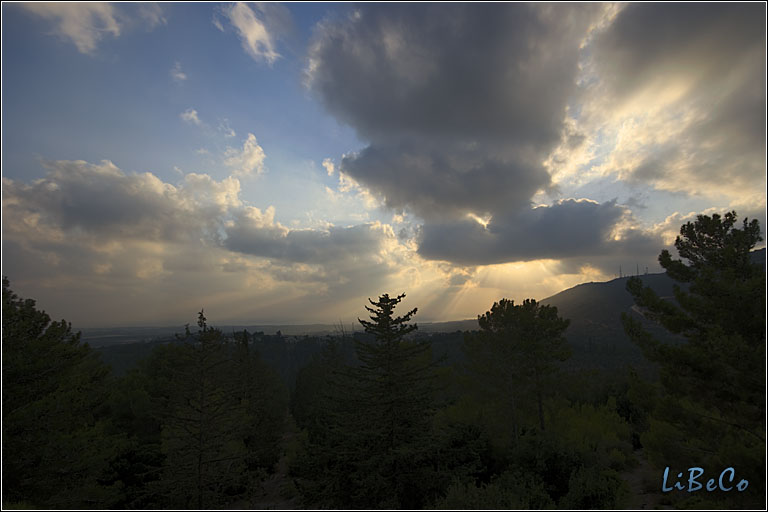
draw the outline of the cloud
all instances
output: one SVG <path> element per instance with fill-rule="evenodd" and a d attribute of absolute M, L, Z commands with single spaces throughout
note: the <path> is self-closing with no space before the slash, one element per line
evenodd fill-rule
<path fill-rule="evenodd" d="M 383 197 L 387 206 L 396 210 L 407 209 L 428 220 L 463 216 L 469 213 L 484 215 L 528 206 L 531 198 L 538 190 L 547 188 L 550 183 L 549 177 L 539 164 L 526 160 L 520 154 L 519 158 L 483 154 L 473 148 L 462 149 L 453 148 L 445 152 L 423 146 L 415 146 L 404 142 L 386 147 L 369 146 L 359 153 L 343 157 L 340 168 L 342 172 Z"/>
<path fill-rule="evenodd" d="M 167 20 L 164 16 L 163 8 L 157 2 L 146 2 L 138 5 L 138 13 L 147 25 L 150 30 L 160 25 L 167 25 Z"/>
<path fill-rule="evenodd" d="M 583 65 L 589 78 L 582 94 L 583 107 L 574 120 L 576 130 L 590 134 L 588 144 L 594 148 L 592 157 L 601 152 L 606 156 L 591 169 L 601 176 L 610 175 L 629 183 L 648 184 L 660 190 L 715 197 L 725 194 L 734 199 L 756 188 L 765 188 L 765 8 L 757 4 L 630 4 L 623 8 L 608 26 L 594 35 Z M 572 153 L 565 150 L 561 160 L 573 162 Z M 570 173 L 584 172 L 577 166 Z"/>
<path fill-rule="evenodd" d="M 290 228 L 279 221 L 274 207 L 261 208 L 245 203 L 237 177 L 217 180 L 206 174 L 187 173 L 175 183 L 166 183 L 151 173 L 126 173 L 111 162 L 47 161 L 45 177 L 28 183 L 3 178 L 3 266 L 17 292 L 41 299 L 41 306 L 81 326 L 118 323 L 163 324 L 192 322 L 201 305 L 218 321 L 257 322 L 337 321 L 341 313 L 348 320 L 362 314 L 363 298 L 405 291 L 424 319 L 438 320 L 470 318 L 478 313 L 478 304 L 489 305 L 501 296 L 542 298 L 584 280 L 609 278 L 622 263 L 626 268 L 655 261 L 661 247 L 659 239 L 671 236 L 690 215 L 678 215 L 648 229 L 640 229 L 620 204 L 567 199 L 548 207 L 539 207 L 514 219 L 487 218 L 486 226 L 468 217 L 465 223 L 429 223 L 413 232 L 410 217 L 398 215 L 400 235 L 389 225 L 371 221 L 349 226 L 324 225 L 317 228 Z M 573 258 L 474 267 L 477 263 L 527 258 L 548 252 L 573 254 Z M 421 236 L 419 251 L 434 251 L 429 257 L 465 261 L 466 265 L 424 260 L 412 239 Z M 443 245 L 445 237 L 457 236 L 454 246 Z M 595 245 L 603 252 L 600 256 L 589 255 Z M 435 238 L 435 229 L 445 230 Z"/>
<path fill-rule="evenodd" d="M 590 5 L 556 6 L 537 4 L 365 5 L 343 20 L 322 22 L 311 45 L 305 83 L 335 117 L 353 127 L 369 145 L 359 152 L 343 156 L 338 170 L 396 212 L 409 211 L 423 220 L 418 251 L 422 257 L 476 265 L 550 257 L 559 249 L 597 254 L 602 247 L 589 245 L 610 231 L 623 210 L 609 206 L 595 211 L 606 226 L 585 222 L 578 231 L 585 240 L 578 244 L 567 231 L 555 242 L 546 243 L 535 229 L 520 228 L 519 223 L 539 224 L 539 228 L 560 225 L 559 216 L 572 214 L 566 202 L 544 210 L 532 209 L 532 198 L 542 192 L 557 192 L 544 163 L 567 131 L 567 108 L 578 87 L 580 47 L 594 25 L 602 18 L 603 7 Z M 492 219 L 487 229 L 473 219 Z M 578 134 L 571 135 L 571 146 L 581 144 Z"/>
<path fill-rule="evenodd" d="M 335 170 L 335 166 L 331 158 L 325 158 L 322 162 L 322 166 L 326 171 L 328 175 L 328 176 L 332 176 L 334 174 Z"/>
<path fill-rule="evenodd" d="M 189 108 L 181 113 L 180 117 L 183 121 L 202 127 L 203 125 L 202 121 L 198 118 L 198 113 L 194 108 Z"/>
<path fill-rule="evenodd" d="M 622 97 L 631 97 L 650 83 L 662 78 L 673 82 L 679 77 L 687 80 L 692 76 L 703 78 L 715 78 L 719 70 L 732 67 L 735 60 L 754 57 L 750 52 L 764 45 L 765 25 L 761 16 L 765 11 L 763 6 L 744 4 L 720 4 L 716 3 L 692 6 L 681 4 L 630 4 L 621 11 L 610 26 L 595 39 L 595 62 L 603 79 L 608 82 L 613 93 Z M 689 62 L 687 67 L 679 67 L 682 61 Z M 711 84 L 699 84 L 703 87 L 711 87 Z"/>
<path fill-rule="evenodd" d="M 163 182 L 152 173 L 126 174 L 110 161 L 93 164 L 82 161 L 54 161 L 45 163 L 47 173 L 45 177 L 30 184 L 4 180 L 4 200 L 12 201 L 11 211 L 17 212 L 26 224 L 54 226 L 59 230 L 91 233 L 95 236 L 124 239 L 128 238 L 157 241 L 170 241 L 196 237 L 198 230 L 214 232 L 221 216 L 230 208 L 238 205 L 239 183 L 234 177 L 216 182 L 206 175 L 187 174 L 179 187 Z"/>
<path fill-rule="evenodd" d="M 218 130 L 223 133 L 225 137 L 236 137 L 236 132 L 230 127 L 228 119 L 224 119 L 219 123 Z"/>
<path fill-rule="evenodd" d="M 181 64 L 177 61 L 171 69 L 170 71 L 170 75 L 175 81 L 180 82 L 186 81 L 188 77 L 186 73 L 183 72 L 181 68 Z"/>
<path fill-rule="evenodd" d="M 277 51 L 277 40 L 291 24 L 290 13 L 286 8 L 277 4 L 266 4 L 258 3 L 250 5 L 246 3 L 235 3 L 222 8 L 222 14 L 235 29 L 241 40 L 243 49 L 256 61 L 264 61 L 271 65 L 282 56 Z M 218 18 L 214 16 L 214 24 L 220 30 L 224 31 L 224 26 Z"/>
<path fill-rule="evenodd" d="M 255 135 L 249 133 L 245 141 L 241 150 L 230 147 L 225 151 L 225 165 L 233 169 L 233 175 L 238 176 L 244 176 L 259 175 L 264 171 L 264 167 L 263 163 L 266 156 L 262 148 L 257 141 Z"/>
<path fill-rule="evenodd" d="M 46 19 L 54 21 L 55 27 L 55 33 L 65 39 L 70 39 L 81 53 L 90 54 L 95 51 L 98 43 L 105 34 L 110 34 L 114 37 L 118 37 L 121 33 L 121 25 L 118 21 L 118 15 L 113 5 L 105 3 L 65 3 L 61 2 L 49 3 L 40 3 L 35 2 L 19 4 L 24 8 Z"/>
<path fill-rule="evenodd" d="M 630 212 L 614 201 L 601 204 L 588 200 L 567 199 L 559 201 L 549 206 L 541 206 L 505 217 L 491 217 L 486 224 L 470 217 L 452 222 L 436 222 L 426 223 L 419 234 L 419 254 L 428 259 L 444 260 L 461 265 L 482 265 L 543 259 L 562 260 L 576 260 L 579 265 L 590 264 L 601 267 L 604 262 L 614 261 L 623 255 L 658 251 L 663 242 L 649 232 L 634 228 L 622 228 Z M 649 255 L 650 260 L 655 262 L 655 256 Z"/>
<path fill-rule="evenodd" d="M 214 15 L 212 19 L 212 23 L 219 31 L 224 32 L 225 30 L 224 26 L 222 22 L 219 18 L 217 13 L 214 13 Z"/>
<path fill-rule="evenodd" d="M 262 212 L 259 208 L 247 207 L 239 213 L 226 229 L 226 247 L 234 251 L 288 262 L 322 264 L 352 259 L 362 254 L 377 254 L 384 239 L 395 237 L 390 227 L 376 223 L 372 223 L 349 227 L 340 227 L 330 226 L 327 230 L 303 229 L 289 229 L 274 220 L 274 208 L 269 208 Z"/>
<path fill-rule="evenodd" d="M 94 2 L 30 2 L 18 4 L 23 8 L 43 18 L 51 21 L 54 25 L 53 33 L 65 40 L 71 41 L 82 54 L 94 54 L 100 42 L 108 35 L 116 38 L 138 25 L 150 30 L 167 23 L 161 6 L 154 2 L 137 4 L 117 4 Z"/>
<path fill-rule="evenodd" d="M 95 165 L 84 161 L 54 161 L 45 163 L 47 173 L 45 177 L 30 184 L 3 179 L 4 213 L 19 223 L 3 223 L 7 231 L 20 235 L 29 229 L 46 228 L 60 233 L 52 238 L 61 238 L 67 234 L 87 234 L 105 241 L 130 239 L 172 243 L 193 241 L 201 237 L 228 250 L 290 263 L 305 263 L 317 265 L 336 264 L 347 259 L 356 259 L 365 254 L 378 255 L 384 240 L 395 239 L 391 227 L 376 222 L 347 227 L 328 226 L 321 229 L 291 229 L 275 221 L 275 210 L 272 206 L 263 210 L 244 204 L 240 197 L 241 189 L 239 180 L 231 176 L 219 182 L 206 174 L 189 173 L 176 185 L 164 182 L 151 173 L 125 173 L 108 160 Z"/>
<path fill-rule="evenodd" d="M 421 220 L 417 242 L 421 257 L 467 266 L 552 258 L 571 264 L 593 264 L 605 269 L 612 257 L 629 256 L 647 242 L 657 251 L 661 239 L 634 219 L 626 207 L 612 202 L 582 202 L 565 199 L 533 207 L 580 190 L 599 190 L 599 182 L 622 181 L 633 195 L 633 186 L 650 184 L 661 190 L 733 198 L 765 187 L 765 47 L 763 6 L 631 4 L 626 6 L 585 4 L 571 5 L 528 4 L 362 5 L 345 18 L 320 22 L 310 48 L 304 83 L 334 117 L 354 128 L 367 147 L 343 157 L 336 169 L 396 213 L 409 212 Z"/>
<path fill-rule="evenodd" d="M 338 177 L 337 192 L 327 187 L 326 192 L 331 200 L 335 203 L 345 194 L 348 198 L 354 197 L 362 203 L 356 207 L 362 206 L 364 210 L 371 210 L 380 206 L 380 202 L 370 191 L 367 187 L 362 186 L 351 176 L 341 170 L 337 171 L 335 164 L 331 158 L 325 158 L 322 162 L 322 167 L 325 169 L 328 176 L 332 176 L 336 173 Z M 346 154 L 343 159 L 350 158 Z M 367 211 L 363 213 L 367 218 Z"/>
<path fill-rule="evenodd" d="M 99 313 L 105 318 L 130 317 L 142 322 L 163 321 L 199 310 L 201 300 L 222 306 L 224 315 L 253 319 L 253 312 L 244 311 L 241 303 L 258 299 L 261 304 L 276 306 L 264 314 L 296 320 L 295 307 L 302 304 L 308 307 L 319 297 L 332 294 L 337 301 L 359 300 L 366 293 L 372 296 L 399 270 L 403 250 L 389 226 L 373 222 L 347 227 L 327 225 L 318 229 L 288 228 L 276 220 L 274 207 L 260 209 L 242 202 L 239 179 L 232 177 L 219 181 L 205 174 L 187 174 L 176 184 L 167 183 L 150 173 L 126 173 L 107 160 L 97 164 L 80 161 L 45 162 L 47 173 L 42 179 L 27 183 L 3 178 L 3 266 L 14 282 L 43 291 L 37 296 L 54 300 L 68 319 L 98 321 L 90 316 Z M 78 290 L 77 308 L 69 307 L 63 290 Z M 284 301 L 290 302 L 290 309 L 282 310 L 274 303 Z M 337 318 L 333 312 L 327 321 Z"/>
<path fill-rule="evenodd" d="M 331 113 L 354 127 L 365 139 L 380 141 L 397 136 L 461 137 L 467 141 L 490 138 L 521 146 L 546 146 L 559 137 L 566 99 L 574 86 L 573 79 L 577 70 L 578 45 L 589 22 L 593 8 L 553 7 L 526 4 L 473 6 L 466 4 L 445 6 L 429 5 L 365 5 L 353 16 L 341 22 L 321 24 L 311 48 L 307 77 L 309 87 L 316 92 Z"/>

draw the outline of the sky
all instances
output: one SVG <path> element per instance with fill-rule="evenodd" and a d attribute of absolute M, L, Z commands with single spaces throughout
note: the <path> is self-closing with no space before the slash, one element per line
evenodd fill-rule
<path fill-rule="evenodd" d="M 732 211 L 766 225 L 766 6 L 762 3 L 399 4 L 351 3 L 6 3 L 2 4 L 2 272 L 18 295 L 36 299 L 42 309 L 79 327 L 192 324 L 201 307 L 212 324 L 355 323 L 370 297 L 406 293 L 402 308 L 418 307 L 417 323 L 474 318 L 502 298 L 541 300 L 573 285 L 641 272 L 661 272 L 656 257 L 696 215 Z"/>

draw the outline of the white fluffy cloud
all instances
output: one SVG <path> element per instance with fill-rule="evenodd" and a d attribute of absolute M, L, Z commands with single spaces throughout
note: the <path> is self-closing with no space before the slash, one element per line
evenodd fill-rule
<path fill-rule="evenodd" d="M 257 175 L 261 174 L 264 170 L 264 161 L 266 157 L 263 149 L 258 143 L 255 135 L 249 133 L 247 138 L 243 144 L 242 149 L 236 149 L 229 146 L 225 152 L 224 164 L 232 169 L 233 175 L 243 177 Z"/>
<path fill-rule="evenodd" d="M 322 162 L 322 166 L 326 171 L 328 175 L 328 176 L 332 176 L 334 174 L 335 170 L 335 166 L 331 158 L 325 158 Z"/>
<path fill-rule="evenodd" d="M 173 80 L 180 82 L 186 81 L 188 77 L 187 74 L 182 71 L 181 64 L 177 61 L 171 69 L 169 73 Z"/>
<path fill-rule="evenodd" d="M 263 61 L 271 65 L 282 56 L 277 52 L 277 40 L 285 28 L 290 22 L 290 15 L 287 9 L 277 4 L 250 4 L 241 2 L 226 6 L 222 9 L 222 13 L 226 19 L 236 31 L 241 41 L 243 49 L 256 61 Z M 214 24 L 221 30 L 225 30 L 219 18 L 214 18 Z"/>
<path fill-rule="evenodd" d="M 203 123 L 199 118 L 197 110 L 192 108 L 189 108 L 180 114 L 180 118 L 184 121 L 191 124 L 202 127 Z"/>
<path fill-rule="evenodd" d="M 117 38 L 121 32 L 121 25 L 118 21 L 118 15 L 113 5 L 106 3 L 67 3 L 63 2 L 43 3 L 32 2 L 19 4 L 24 8 L 42 17 L 53 21 L 55 25 L 55 33 L 61 37 L 70 40 L 81 53 L 89 54 L 96 50 L 98 42 L 108 33 Z"/>
<path fill-rule="evenodd" d="M 138 5 L 138 14 L 147 25 L 150 30 L 160 25 L 166 25 L 167 23 L 162 7 L 157 2 L 144 2 Z"/>
<path fill-rule="evenodd" d="M 82 54 L 93 54 L 107 34 L 117 39 L 125 29 L 140 24 L 150 30 L 167 23 L 162 8 L 157 3 L 127 4 L 116 4 L 97 2 L 27 2 L 18 4 L 25 9 L 52 22 L 54 26 L 53 33 L 64 39 L 72 42 Z"/>
<path fill-rule="evenodd" d="M 219 124 L 218 131 L 222 133 L 226 138 L 235 137 L 236 133 L 234 129 L 233 130 L 229 124 L 228 119 L 223 119 Z"/>

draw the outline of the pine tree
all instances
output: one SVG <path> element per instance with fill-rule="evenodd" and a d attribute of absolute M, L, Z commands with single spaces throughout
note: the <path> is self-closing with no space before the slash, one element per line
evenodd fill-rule
<path fill-rule="evenodd" d="M 246 415 L 243 405 L 237 396 L 237 387 L 229 347 L 221 331 L 209 326 L 201 310 L 198 321 L 199 331 L 194 337 L 187 328 L 186 344 L 176 348 L 165 369 L 169 379 L 162 433 L 163 451 L 166 455 L 164 474 L 159 484 L 171 506 L 186 508 L 195 507 L 199 509 L 216 507 L 232 500 L 232 496 L 245 491 L 240 480 L 244 472 L 245 449 L 243 439 Z"/>
<path fill-rule="evenodd" d="M 108 461 L 121 441 L 120 437 L 108 435 L 105 407 L 109 369 L 89 346 L 81 342 L 79 333 L 73 333 L 70 324 L 64 321 L 52 322 L 48 314 L 37 309 L 34 300 L 20 298 L 10 290 L 7 278 L 3 278 L 2 316 L 3 444 L 2 454 L 4 503 L 25 502 L 40 507 L 68 508 L 110 506 L 117 498 L 113 490 L 99 485 L 98 480 L 107 469 Z"/>
<path fill-rule="evenodd" d="M 369 300 L 370 320 L 359 320 L 368 335 L 368 339 L 355 341 L 359 365 L 351 367 L 344 367 L 334 372 L 326 402 L 329 406 L 327 428 L 315 434 L 308 447 L 307 454 L 312 470 L 303 472 L 310 481 L 303 484 L 304 493 L 324 506 L 360 508 L 419 508 L 427 504 L 424 490 L 432 485 L 433 476 L 430 429 L 430 420 L 433 414 L 434 374 L 429 341 L 405 339 L 418 327 L 407 324 L 416 312 L 416 308 L 402 316 L 394 317 L 394 309 L 406 295 L 391 298 L 385 293 L 376 302 Z"/>
<path fill-rule="evenodd" d="M 669 276 L 680 284 L 674 287 L 674 301 L 661 299 L 638 279 L 630 279 L 626 287 L 647 316 L 684 340 L 678 343 L 663 343 L 653 338 L 636 320 L 625 314 L 622 318 L 626 332 L 641 348 L 648 359 L 659 364 L 661 381 L 665 393 L 652 419 L 650 432 L 643 437 L 643 444 L 659 467 L 672 465 L 699 466 L 710 472 L 733 466 L 750 481 L 751 490 L 738 499 L 749 499 L 748 495 L 757 496 L 764 483 L 765 445 L 765 266 L 752 262 L 750 251 L 761 240 L 759 222 L 744 219 L 741 229 L 736 227 L 737 216 L 734 211 L 723 215 L 699 215 L 696 221 L 683 225 L 674 245 L 682 259 L 673 259 L 668 251 L 662 251 L 658 260 Z M 734 496 L 722 498 L 734 504 Z"/>
<path fill-rule="evenodd" d="M 359 320 L 367 333 L 376 337 L 374 342 L 356 340 L 356 352 L 361 365 L 350 372 L 355 392 L 354 406 L 357 410 L 358 431 L 366 438 L 361 440 L 369 447 L 368 458 L 358 463 L 358 470 L 366 477 L 363 492 L 367 499 L 378 496 L 371 504 L 388 504 L 409 508 L 421 505 L 421 489 L 417 486 L 425 486 L 422 464 L 429 460 L 429 421 L 433 412 L 434 376 L 430 344 L 428 340 L 405 340 L 406 336 L 416 330 L 418 326 L 407 324 L 417 311 L 416 307 L 402 316 L 393 317 L 395 307 L 405 298 L 404 294 L 391 298 L 385 293 L 377 302 L 369 301 L 373 308 L 366 306 L 371 321 Z"/>
<path fill-rule="evenodd" d="M 469 361 L 469 369 L 483 387 L 483 393 L 497 397 L 506 403 L 512 420 L 512 434 L 516 438 L 523 423 L 522 412 L 528 404 L 534 403 L 540 430 L 545 430 L 544 399 L 552 388 L 551 379 L 557 368 L 556 363 L 567 359 L 571 354 L 564 335 L 570 320 L 559 318 L 556 307 L 538 304 L 535 300 L 527 299 L 520 305 L 515 305 L 513 300 L 502 299 L 483 315 L 478 316 L 480 331 L 466 335 L 464 348 Z"/>

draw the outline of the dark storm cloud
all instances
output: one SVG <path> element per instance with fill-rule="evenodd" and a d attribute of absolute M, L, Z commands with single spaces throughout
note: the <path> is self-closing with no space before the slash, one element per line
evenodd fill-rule
<path fill-rule="evenodd" d="M 511 159 L 484 155 L 471 148 L 461 150 L 456 148 L 447 151 L 402 144 L 387 147 L 369 146 L 357 155 L 343 157 L 340 171 L 351 175 L 382 195 L 387 206 L 394 209 L 409 209 L 426 219 L 434 219 L 473 212 L 482 215 L 528 204 L 529 200 L 537 191 L 550 185 L 550 177 L 540 166 L 523 158 Z"/>
<path fill-rule="evenodd" d="M 567 100 L 575 87 L 579 43 L 596 8 L 591 6 L 552 6 L 529 4 L 408 4 L 400 5 L 366 5 L 343 22 L 321 24 L 310 54 L 309 85 L 333 115 L 355 128 L 370 145 L 360 153 L 345 156 L 340 169 L 384 198 L 389 207 L 409 209 L 423 217 L 491 213 L 528 207 L 531 196 L 550 185 L 550 178 L 541 163 L 560 138 Z"/>
<path fill-rule="evenodd" d="M 543 206 L 500 219 L 494 218 L 485 226 L 471 219 L 440 224 L 432 223 L 423 226 L 420 236 L 419 253 L 426 258 L 446 260 L 465 265 L 476 265 L 514 261 L 524 261 L 545 258 L 567 260 L 575 257 L 581 264 L 590 263 L 601 268 L 603 261 L 613 262 L 617 256 L 636 252 L 644 247 L 659 247 L 661 241 L 638 231 L 625 232 L 621 240 L 612 239 L 614 228 L 626 213 L 626 209 L 613 202 L 600 204 L 590 201 L 563 200 L 551 206 Z"/>
<path fill-rule="evenodd" d="M 547 145 L 559 137 L 566 98 L 573 89 L 573 78 L 577 68 L 578 44 L 594 8 L 527 4 L 421 4 L 379 5 L 373 4 L 360 7 L 359 14 L 342 23 L 322 25 L 311 53 L 310 84 L 331 112 L 357 129 L 364 138 L 377 141 L 405 136 L 488 138 L 516 145 Z"/>

